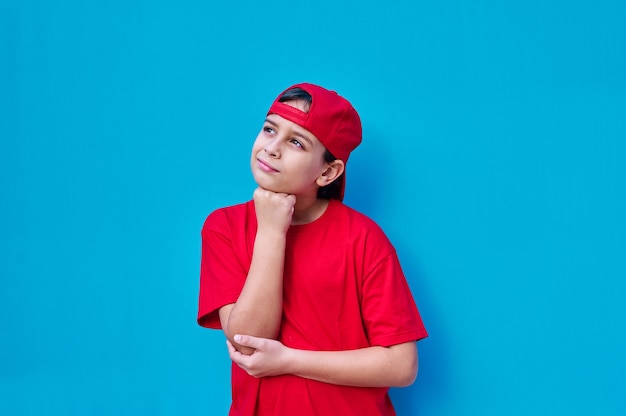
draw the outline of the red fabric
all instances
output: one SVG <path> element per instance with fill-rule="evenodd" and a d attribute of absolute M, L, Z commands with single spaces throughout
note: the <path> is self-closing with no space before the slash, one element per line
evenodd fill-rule
<path fill-rule="evenodd" d="M 279 340 L 289 347 L 311 350 L 349 350 L 376 345 L 387 346 L 425 338 L 427 334 L 401 269 L 395 250 L 379 227 L 368 218 L 337 201 L 332 200 L 323 216 L 311 224 L 293 226 L 288 230 L 284 278 L 283 320 Z M 233 364 L 233 402 L 230 415 L 316 415 L 323 414 L 358 415 L 393 415 L 394 411 L 385 388 L 358 388 L 333 385 L 292 376 L 284 376 L 255 379 Z M 235 302 L 243 286 L 249 268 L 256 229 L 255 205 L 251 202 L 217 210 L 208 217 L 203 227 L 201 276 L 198 324 L 211 328 L 220 328 L 218 309 L 222 306 Z"/>

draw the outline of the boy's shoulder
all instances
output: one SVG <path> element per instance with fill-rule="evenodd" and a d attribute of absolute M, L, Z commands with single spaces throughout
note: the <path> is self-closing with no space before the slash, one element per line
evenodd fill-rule
<path fill-rule="evenodd" d="M 228 206 L 225 206 L 217 208 L 210 213 L 208 217 L 219 215 L 240 215 L 246 212 L 250 209 L 254 209 L 254 205 L 253 200 L 248 200 L 250 201 L 243 202 Z"/>
<path fill-rule="evenodd" d="M 218 208 L 211 212 L 206 219 L 203 226 L 203 232 L 212 229 L 229 228 L 235 225 L 245 223 L 249 220 L 257 221 L 254 212 L 254 204 L 252 200 L 241 203 Z"/>
<path fill-rule="evenodd" d="M 360 211 L 337 200 L 331 200 L 329 206 L 333 210 L 337 210 L 347 216 L 356 220 L 365 222 L 370 223 L 376 224 L 374 220 L 367 215 Z"/>
<path fill-rule="evenodd" d="M 331 213 L 333 217 L 349 226 L 372 230 L 376 232 L 382 232 L 381 228 L 376 221 L 367 215 L 339 201 L 332 200 L 329 208 L 331 208 Z"/>
<path fill-rule="evenodd" d="M 380 259 L 395 251 L 395 249 L 388 237 L 379 224 L 367 215 L 338 201 L 330 205 L 331 211 L 329 212 L 333 218 L 334 224 L 330 224 L 329 228 L 334 230 L 341 238 L 345 243 L 352 247 L 361 247 L 362 252 L 367 254 L 372 259 Z"/>

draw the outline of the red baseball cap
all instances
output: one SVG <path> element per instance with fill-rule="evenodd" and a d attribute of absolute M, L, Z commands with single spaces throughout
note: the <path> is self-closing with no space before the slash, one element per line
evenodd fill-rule
<path fill-rule="evenodd" d="M 349 101 L 334 92 L 310 83 L 301 83 L 289 87 L 278 96 L 271 106 L 267 114 L 276 114 L 299 125 L 309 131 L 319 139 L 329 152 L 346 164 L 350 154 L 362 141 L 362 129 L 360 117 Z M 284 93 L 295 88 L 299 88 L 307 92 L 312 98 L 308 113 L 279 100 Z M 345 169 L 341 179 L 341 201 L 345 191 Z"/>

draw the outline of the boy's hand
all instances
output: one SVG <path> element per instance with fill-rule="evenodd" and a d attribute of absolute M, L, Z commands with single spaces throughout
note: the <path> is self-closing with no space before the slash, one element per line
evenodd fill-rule
<path fill-rule="evenodd" d="M 277 193 L 258 187 L 254 192 L 253 198 L 255 207 L 259 230 L 264 229 L 268 229 L 277 230 L 283 233 L 286 233 L 291 223 L 296 200 L 296 196 L 283 193 Z"/>
<path fill-rule="evenodd" d="M 231 360 L 250 375 L 256 377 L 275 376 L 287 373 L 287 365 L 289 354 L 291 350 L 278 341 L 270 339 L 255 337 L 247 335 L 235 335 L 234 339 L 240 345 L 252 348 L 256 351 L 250 355 L 245 355 L 236 350 L 232 344 L 227 340 L 227 345 Z"/>

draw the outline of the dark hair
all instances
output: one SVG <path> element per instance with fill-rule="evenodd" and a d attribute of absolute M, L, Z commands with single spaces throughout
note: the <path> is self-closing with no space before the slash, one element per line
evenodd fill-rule
<path fill-rule="evenodd" d="M 343 180 L 342 176 L 345 174 L 343 172 L 341 176 L 328 185 L 319 188 L 317 196 L 320 199 L 334 199 L 341 200 L 342 193 L 341 184 Z M 296 100 L 304 100 L 307 104 L 307 111 L 312 102 L 312 98 L 310 94 L 301 88 L 295 87 L 297 88 L 290 89 L 284 92 L 278 99 L 279 102 L 284 102 Z M 327 148 L 324 154 L 324 161 L 328 163 L 332 162 L 337 159 Z"/>

